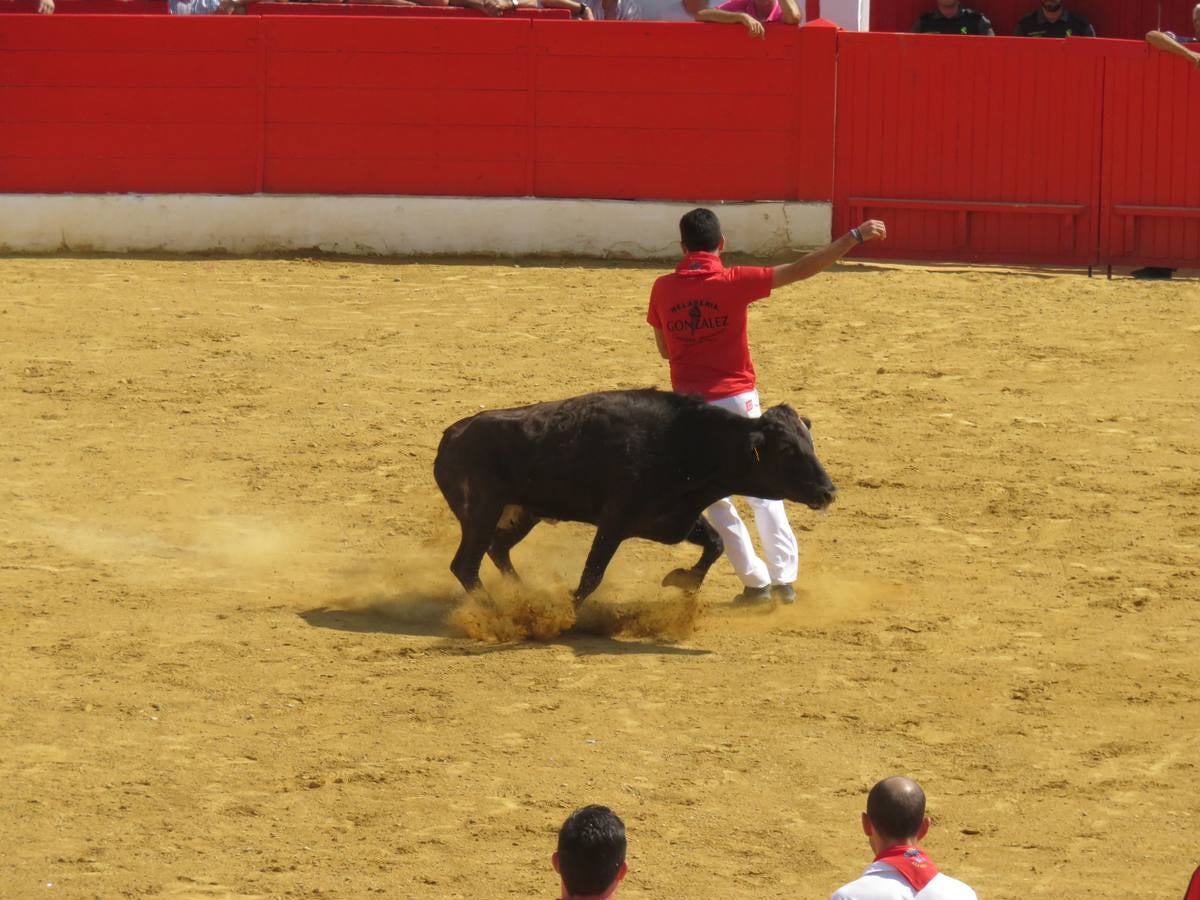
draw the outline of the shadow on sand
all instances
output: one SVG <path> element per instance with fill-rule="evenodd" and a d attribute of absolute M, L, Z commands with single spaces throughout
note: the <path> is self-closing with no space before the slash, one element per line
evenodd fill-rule
<path fill-rule="evenodd" d="M 671 640 L 643 632 L 628 638 L 618 636 L 622 628 L 632 617 L 627 610 L 592 600 L 593 606 L 585 605 L 578 620 L 563 632 L 543 637 L 490 641 L 479 640 L 466 635 L 453 617 L 469 601 L 433 596 L 420 592 L 406 592 L 356 608 L 318 607 L 297 614 L 310 626 L 346 632 L 401 635 L 439 639 L 438 648 L 465 654 L 479 654 L 529 649 L 542 645 L 568 647 L 578 656 L 650 654 L 674 656 L 699 656 L 711 654 L 710 650 L 681 646 Z"/>

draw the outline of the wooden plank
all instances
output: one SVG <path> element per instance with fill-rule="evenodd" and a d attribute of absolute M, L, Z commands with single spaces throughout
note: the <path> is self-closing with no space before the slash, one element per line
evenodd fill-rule
<path fill-rule="evenodd" d="M 285 193 L 457 195 L 480 196 L 514 196 L 520 194 L 525 178 L 524 161 L 516 159 L 473 160 L 469 161 L 441 160 L 420 165 L 398 166 L 376 158 L 345 157 L 332 164 L 329 160 L 289 158 L 268 159 L 265 180 L 265 191 Z"/>
<path fill-rule="evenodd" d="M 90 50 L 55 53 L 36 51 L 0 51 L 0 84 L 15 86 L 100 87 L 142 87 L 148 85 L 177 88 L 228 87 L 254 86 L 257 75 L 257 60 L 254 52 L 214 51 L 184 55 L 155 48 L 117 52 Z"/>
<path fill-rule="evenodd" d="M 56 15 L 51 16 L 5 16 L 0 31 L 0 51 L 59 51 L 72 53 L 91 52 L 105 55 L 111 60 L 121 53 L 154 50 L 165 53 L 193 55 L 217 52 L 251 52 L 258 39 L 260 24 L 255 17 L 154 16 Z"/>
<path fill-rule="evenodd" d="M 486 90 L 462 89 L 416 90 L 405 88 L 295 88 L 275 87 L 268 93 L 267 121 L 274 123 L 379 124 L 500 126 L 524 124 L 531 119 L 531 105 L 527 90 Z"/>
<path fill-rule="evenodd" d="M 390 53 L 359 53 L 350 48 L 331 53 L 297 52 L 274 52 L 269 56 L 268 87 L 359 88 L 404 88 L 434 91 L 447 90 L 511 90 L 514 85 L 524 85 L 532 63 L 528 56 L 512 55 L 499 62 L 495 55 L 475 55 L 467 53 L 431 54 L 402 51 Z"/>
<path fill-rule="evenodd" d="M 81 161 L 86 169 L 89 162 L 116 158 L 160 161 L 169 158 L 195 158 L 234 159 L 251 152 L 256 140 L 257 127 L 253 124 L 181 123 L 147 124 L 33 123 L 15 123 L 6 125 L 0 155 L 9 158 L 54 158 Z"/>
<path fill-rule="evenodd" d="M 446 161 L 451 162 L 484 162 L 497 159 L 525 159 L 527 149 L 525 129 L 521 127 L 461 126 L 345 125 L 334 128 L 321 124 L 268 124 L 266 131 L 266 153 L 268 160 L 287 159 L 318 159 L 340 164 L 344 159 L 373 160 L 381 163 Z"/>
<path fill-rule="evenodd" d="M 223 87 L 213 88 L 137 86 L 111 88 L 40 86 L 0 86 L 0 122 L 85 123 L 141 123 L 202 122 L 222 124 L 256 122 L 259 117 L 257 91 L 248 87 Z"/>
<path fill-rule="evenodd" d="M 248 194 L 255 190 L 254 159 L 225 154 L 220 157 L 122 158 L 82 161 L 78 158 L 36 157 L 14 159 L 0 157 L 0 192 L 77 193 L 207 193 Z"/>

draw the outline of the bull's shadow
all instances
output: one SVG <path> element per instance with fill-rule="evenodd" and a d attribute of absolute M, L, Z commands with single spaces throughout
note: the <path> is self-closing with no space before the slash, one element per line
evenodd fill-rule
<path fill-rule="evenodd" d="M 654 654 L 672 656 L 698 656 L 711 654 L 707 649 L 681 646 L 675 642 L 652 638 L 622 637 L 608 633 L 607 628 L 619 615 L 582 616 L 575 626 L 552 638 L 513 640 L 490 643 L 465 636 L 452 620 L 453 614 L 464 601 L 415 592 L 404 593 L 372 599 L 369 604 L 358 608 L 316 607 L 297 614 L 310 626 L 354 633 L 387 634 L 439 639 L 433 649 L 468 655 L 535 649 L 540 646 L 569 647 L 577 656 Z"/>

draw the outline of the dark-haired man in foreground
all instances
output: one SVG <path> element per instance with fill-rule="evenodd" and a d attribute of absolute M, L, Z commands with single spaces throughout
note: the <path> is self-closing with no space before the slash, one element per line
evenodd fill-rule
<path fill-rule="evenodd" d="M 841 887 L 831 895 L 831 900 L 976 900 L 976 893 L 966 884 L 939 872 L 933 862 L 917 845 L 930 827 L 923 790 L 914 780 L 901 776 L 892 776 L 877 783 L 869 792 L 866 811 L 861 815 L 861 826 L 876 857 L 860 878 Z"/>
<path fill-rule="evenodd" d="M 560 828 L 556 852 L 552 856 L 552 865 L 561 878 L 562 886 L 561 900 L 601 900 L 614 896 L 627 873 L 626 855 L 627 843 L 624 824 L 618 816 L 605 806 L 589 805 L 573 812 Z"/>
<path fill-rule="evenodd" d="M 652 291 L 646 321 L 653 327 L 659 354 L 668 360 L 673 391 L 701 396 L 705 401 L 748 418 L 759 418 L 761 409 L 747 338 L 747 314 L 749 303 L 768 297 L 773 289 L 806 279 L 827 269 L 860 243 L 887 237 L 884 222 L 868 220 L 823 248 L 786 265 L 774 267 L 724 267 L 719 255 L 726 245 L 718 218 L 710 209 L 698 208 L 686 213 L 680 221 L 681 247 L 684 257 L 673 273 L 657 278 Z M 798 546 L 782 501 L 748 498 L 767 561 L 758 558 L 747 530 L 730 498 L 726 498 L 709 507 L 704 514 L 722 538 L 727 556 L 745 587 L 734 602 L 794 601 L 799 559 Z"/>

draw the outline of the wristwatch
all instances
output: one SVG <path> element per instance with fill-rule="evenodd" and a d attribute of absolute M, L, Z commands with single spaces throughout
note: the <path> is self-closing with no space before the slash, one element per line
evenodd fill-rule
<path fill-rule="evenodd" d="M 859 244 L 865 243 L 865 238 L 862 233 L 860 229 L 856 226 L 851 229 L 850 233 L 855 239 Z"/>

